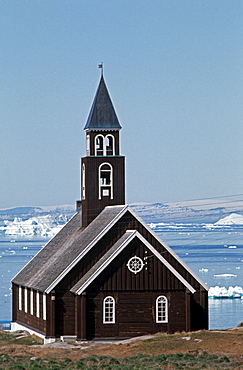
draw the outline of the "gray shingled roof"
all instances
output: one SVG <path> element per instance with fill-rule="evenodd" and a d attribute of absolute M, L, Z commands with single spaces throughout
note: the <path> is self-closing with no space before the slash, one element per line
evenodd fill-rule
<path fill-rule="evenodd" d="M 117 216 L 126 211 L 127 206 L 114 206 L 110 207 L 106 207 L 86 228 L 81 228 L 81 211 L 75 214 L 75 215 L 61 230 L 53 239 L 49 241 L 45 247 L 14 277 L 12 281 L 13 283 L 35 289 L 37 290 L 49 292 L 56 284 L 82 257 L 99 239 L 112 225 L 112 222 L 115 222 Z"/>
<path fill-rule="evenodd" d="M 84 130 L 120 130 L 121 128 L 120 124 L 118 119 L 113 105 L 107 89 L 103 76 L 101 76 L 100 82 L 89 114 L 88 119 L 84 128 Z"/>
<path fill-rule="evenodd" d="M 128 210 L 136 219 L 144 225 L 149 231 L 167 250 L 206 290 L 208 288 L 195 273 L 177 256 L 175 252 L 160 239 L 156 233 L 155 233 L 127 206 L 108 206 L 85 228 L 81 228 L 81 211 L 75 214 L 73 218 L 69 221 L 53 239 L 49 241 L 46 245 L 12 280 L 13 283 L 48 293 L 61 281 L 64 277 L 100 239 Z M 128 238 L 132 235 L 129 231 L 124 234 L 97 263 L 87 273 L 72 289 L 73 292 L 78 292 L 86 280 L 95 275 L 95 269 L 100 267 L 118 250 L 122 244 L 127 242 Z M 158 254 L 159 260 L 164 258 Z M 165 259 L 162 263 L 168 264 Z M 148 242 L 144 239 L 145 244 Z M 157 253 L 155 249 L 153 253 Z"/>

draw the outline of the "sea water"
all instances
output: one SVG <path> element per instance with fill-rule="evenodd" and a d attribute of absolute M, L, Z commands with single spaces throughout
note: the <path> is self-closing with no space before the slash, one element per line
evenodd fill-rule
<path fill-rule="evenodd" d="M 231 286 L 238 286 L 243 287 L 243 226 L 229 226 L 216 229 L 204 225 L 190 224 L 158 224 L 152 224 L 154 230 L 183 260 L 209 287 L 219 286 L 227 289 Z M 37 237 L 30 237 L 32 238 L 7 236 L 2 235 L 0 238 L 0 322 L 11 320 L 11 280 L 26 263 L 47 243 L 48 239 Z M 209 299 L 209 329 L 220 329 L 233 328 L 243 320 L 243 299 L 239 298 L 228 299 Z"/>
<path fill-rule="evenodd" d="M 206 225 L 199 224 L 177 225 L 163 225 L 155 224 L 154 229 L 159 235 L 178 255 L 201 279 L 209 287 L 214 287 L 225 288 L 225 291 L 232 287 L 243 287 L 243 227 L 234 225 L 211 228 Z M 243 295 L 236 298 L 218 298 L 214 296 L 209 299 L 209 329 L 223 329 L 236 327 L 243 319 Z"/>

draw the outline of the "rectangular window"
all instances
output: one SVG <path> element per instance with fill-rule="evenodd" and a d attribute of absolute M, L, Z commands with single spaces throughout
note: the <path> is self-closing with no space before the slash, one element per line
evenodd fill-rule
<path fill-rule="evenodd" d="M 40 316 L 40 306 L 39 297 L 39 293 L 37 290 L 36 295 L 36 317 L 39 318 Z"/>
<path fill-rule="evenodd" d="M 22 288 L 23 287 L 19 286 L 19 310 L 22 310 Z"/>
<path fill-rule="evenodd" d="M 26 287 L 25 286 L 24 295 L 24 310 L 27 314 L 28 310 L 28 291 Z"/>
<path fill-rule="evenodd" d="M 34 308 L 33 299 L 34 293 L 33 295 L 33 291 L 31 288 L 30 295 L 30 314 L 33 315 Z"/>
<path fill-rule="evenodd" d="M 46 294 L 43 293 L 43 320 L 46 320 Z"/>

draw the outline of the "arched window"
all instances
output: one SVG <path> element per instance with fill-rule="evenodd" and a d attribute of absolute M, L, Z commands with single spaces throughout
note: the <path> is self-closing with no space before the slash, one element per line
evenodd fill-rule
<path fill-rule="evenodd" d="M 86 138 L 86 155 L 89 156 L 90 154 L 90 135 L 87 135 Z"/>
<path fill-rule="evenodd" d="M 156 323 L 167 323 L 168 321 L 168 301 L 166 297 L 164 296 L 158 296 L 156 300 Z"/>
<path fill-rule="evenodd" d="M 82 199 L 85 199 L 85 165 L 83 162 L 82 169 Z"/>
<path fill-rule="evenodd" d="M 109 134 L 110 135 L 106 135 L 105 140 L 106 154 L 104 155 L 115 155 L 114 140 L 114 136 Z"/>
<path fill-rule="evenodd" d="M 104 136 L 102 135 L 97 135 L 95 138 L 95 155 L 97 156 L 101 156 L 105 155 L 104 150 Z"/>
<path fill-rule="evenodd" d="M 99 199 L 102 199 L 103 196 L 107 196 L 111 198 L 109 199 L 113 199 L 113 169 L 110 163 L 105 162 L 107 163 L 102 163 L 99 167 L 99 172 L 98 176 L 99 180 Z"/>
<path fill-rule="evenodd" d="M 104 299 L 103 304 L 103 323 L 106 324 L 110 324 L 115 323 L 115 300 L 112 296 L 108 296 Z"/>

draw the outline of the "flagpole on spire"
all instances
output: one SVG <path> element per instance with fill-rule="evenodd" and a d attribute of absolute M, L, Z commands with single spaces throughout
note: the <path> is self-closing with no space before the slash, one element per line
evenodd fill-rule
<path fill-rule="evenodd" d="M 101 62 L 98 66 L 98 68 L 101 68 L 101 76 L 103 76 L 103 62 Z"/>

